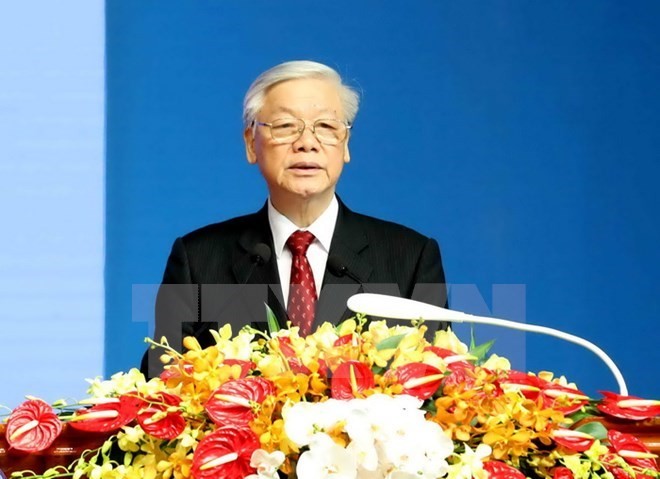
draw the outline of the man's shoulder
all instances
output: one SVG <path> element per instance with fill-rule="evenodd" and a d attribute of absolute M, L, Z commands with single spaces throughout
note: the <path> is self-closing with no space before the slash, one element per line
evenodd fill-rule
<path fill-rule="evenodd" d="M 206 225 L 190 232 L 182 236 L 181 239 L 186 246 L 204 244 L 204 243 L 221 241 L 226 242 L 233 242 L 239 239 L 245 232 L 258 227 L 263 220 L 261 211 L 254 213 L 235 217 L 219 222 Z"/>
<path fill-rule="evenodd" d="M 370 237 L 383 239 L 387 238 L 394 241 L 400 241 L 426 243 L 431 238 L 407 226 L 391 221 L 348 210 L 346 210 L 346 222 L 349 227 L 355 226 L 360 228 Z"/>

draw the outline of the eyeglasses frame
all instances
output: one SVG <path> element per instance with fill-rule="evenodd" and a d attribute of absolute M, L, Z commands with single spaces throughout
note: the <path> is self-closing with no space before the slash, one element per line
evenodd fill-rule
<path fill-rule="evenodd" d="M 318 119 L 313 122 L 310 129 L 316 139 L 319 143 L 334 146 L 346 140 L 353 125 L 347 121 L 330 118 L 321 118 L 323 119 Z M 335 121 L 342 123 L 346 127 L 345 137 L 340 140 L 336 143 L 329 143 L 322 141 L 317 135 L 315 130 L 317 122 L 328 121 L 328 120 Z M 289 118 L 292 120 L 296 120 L 302 122 L 304 126 L 298 130 L 298 135 L 295 139 L 284 141 L 273 136 L 272 124 L 277 121 L 289 119 L 287 118 L 279 118 L 269 122 L 261 122 L 254 120 L 253 122 L 253 126 L 268 126 L 273 141 L 284 143 L 290 142 L 291 143 L 298 141 L 304 132 L 309 126 L 305 120 L 301 118 Z"/>

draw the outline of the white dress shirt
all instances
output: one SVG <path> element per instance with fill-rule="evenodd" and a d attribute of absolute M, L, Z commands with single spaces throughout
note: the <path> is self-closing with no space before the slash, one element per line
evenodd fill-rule
<path fill-rule="evenodd" d="M 269 198 L 268 203 L 268 217 L 273 239 L 274 247 L 285 306 L 287 307 L 290 284 L 292 253 L 286 245 L 287 238 L 297 230 L 310 231 L 315 237 L 306 254 L 312 270 L 318 299 L 322 285 L 332 238 L 337 220 L 339 206 L 336 197 L 334 197 L 326 210 L 308 228 L 300 228 L 275 209 Z"/>

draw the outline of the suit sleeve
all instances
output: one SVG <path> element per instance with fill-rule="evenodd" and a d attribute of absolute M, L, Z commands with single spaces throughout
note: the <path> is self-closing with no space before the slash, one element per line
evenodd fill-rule
<path fill-rule="evenodd" d="M 163 277 L 162 284 L 191 284 L 192 282 L 190 268 L 187 253 L 182 238 L 177 238 L 174 243 L 170 254 L 168 258 Z"/>
<path fill-rule="evenodd" d="M 445 278 L 440 251 L 437 241 L 429 237 L 422 250 L 415 269 L 413 289 L 411 298 L 420 301 L 442 307 L 448 307 L 447 290 Z M 439 323 L 439 327 L 442 329 L 447 329 L 447 323 Z M 429 329 L 436 329 L 429 325 Z"/>
<path fill-rule="evenodd" d="M 185 246 L 182 238 L 178 238 L 174 243 L 165 268 L 163 279 L 157 294 L 155 312 L 155 329 L 154 340 L 159 341 L 162 337 L 166 337 L 170 345 L 178 351 L 182 351 L 182 341 L 185 336 L 194 335 L 199 310 L 198 299 L 199 285 L 193 283 L 191 271 Z M 149 350 L 143 356 L 141 367 L 142 372 L 149 377 L 157 376 L 162 370 L 162 365 L 158 358 L 163 353 L 161 349 Z"/>

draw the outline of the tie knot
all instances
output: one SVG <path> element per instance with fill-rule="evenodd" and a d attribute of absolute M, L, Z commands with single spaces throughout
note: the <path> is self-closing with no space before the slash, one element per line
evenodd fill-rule
<path fill-rule="evenodd" d="M 302 255 L 306 254 L 308 248 L 315 238 L 315 237 L 311 232 L 298 230 L 293 233 L 288 239 L 286 244 L 289 248 L 294 256 Z"/>

